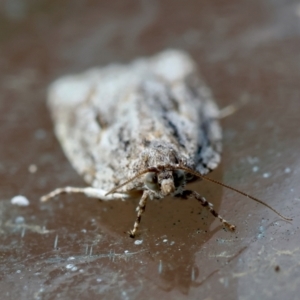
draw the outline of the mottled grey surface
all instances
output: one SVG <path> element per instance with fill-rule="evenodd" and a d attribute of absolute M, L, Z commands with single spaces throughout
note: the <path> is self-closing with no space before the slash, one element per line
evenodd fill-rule
<path fill-rule="evenodd" d="M 0 3 L 0 222 L 1 243 L 0 248 L 0 287 L 2 299 L 152 299 L 293 299 L 299 299 L 299 279 L 300 243 L 299 225 L 300 199 L 299 174 L 300 123 L 299 119 L 300 101 L 300 6 L 298 1 L 170 1 L 66 1 L 27 1 L 7 0 Z M 85 186 L 83 182 L 69 164 L 54 136 L 49 114 L 45 104 L 46 87 L 58 76 L 117 61 L 126 62 L 138 56 L 150 55 L 169 47 L 183 49 L 189 52 L 197 62 L 206 81 L 212 89 L 220 108 L 247 96 L 250 100 L 248 105 L 222 121 L 224 135 L 222 165 L 210 175 L 216 179 L 259 197 L 284 214 L 295 219 L 290 223 L 283 221 L 272 212 L 248 199 L 215 185 L 200 181 L 191 186 L 213 203 L 221 214 L 237 226 L 236 233 L 225 232 L 216 220 L 199 206 L 197 202 L 169 198 L 161 202 L 151 202 L 143 218 L 143 227 L 135 243 L 123 232 L 132 225 L 137 201 L 105 203 L 79 195 L 64 196 L 45 204 L 39 203 L 39 197 L 55 187 L 68 185 Z M 26 196 L 31 203 L 28 207 L 13 206 L 9 199 L 19 194 Z"/>

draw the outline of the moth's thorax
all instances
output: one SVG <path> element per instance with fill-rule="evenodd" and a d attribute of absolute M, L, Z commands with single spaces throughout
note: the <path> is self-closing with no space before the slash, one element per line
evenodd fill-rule
<path fill-rule="evenodd" d="M 174 145 L 170 143 L 158 140 L 154 140 L 149 143 L 149 146 L 145 147 L 144 151 L 140 154 L 139 164 L 143 165 L 146 167 L 144 168 L 163 166 L 171 165 L 176 166 L 179 162 L 183 162 L 185 160 L 180 153 L 178 153 L 177 149 L 174 149 Z"/>

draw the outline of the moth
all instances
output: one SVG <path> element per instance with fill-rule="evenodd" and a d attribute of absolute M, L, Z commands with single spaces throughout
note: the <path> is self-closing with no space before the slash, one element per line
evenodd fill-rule
<path fill-rule="evenodd" d="M 213 99 L 210 89 L 206 86 L 197 70 L 196 64 L 186 52 L 177 50 L 167 50 L 149 58 L 140 58 L 127 65 L 114 64 L 101 68 L 94 68 L 78 75 L 71 75 L 60 78 L 50 86 L 48 94 L 48 104 L 54 123 L 55 132 L 67 157 L 75 169 L 84 179 L 89 187 L 70 187 L 58 188 L 40 199 L 45 201 L 61 193 L 82 193 L 87 196 L 107 201 L 121 199 L 129 199 L 133 193 L 140 192 L 141 196 L 137 209 L 137 216 L 129 237 L 135 237 L 148 199 L 162 199 L 169 195 L 176 197 L 196 199 L 216 217 L 231 231 L 235 231 L 235 226 L 229 223 L 214 210 L 213 205 L 195 191 L 186 189 L 186 184 L 198 178 L 213 181 L 238 192 L 266 206 L 285 219 L 282 215 L 260 200 L 205 176 L 219 165 L 222 146 L 222 135 L 219 123 L 220 112 Z"/>

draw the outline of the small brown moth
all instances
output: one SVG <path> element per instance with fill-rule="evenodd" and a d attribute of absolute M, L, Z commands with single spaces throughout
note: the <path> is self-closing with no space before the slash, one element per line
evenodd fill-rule
<path fill-rule="evenodd" d="M 184 189 L 187 183 L 200 178 L 220 184 L 268 207 L 285 220 L 290 220 L 260 200 L 207 177 L 206 174 L 216 168 L 220 161 L 221 143 L 221 129 L 218 121 L 220 112 L 213 100 L 211 92 L 201 79 L 194 61 L 184 51 L 168 50 L 153 57 L 138 59 L 128 65 L 113 64 L 103 68 L 89 70 L 82 74 L 63 77 L 52 84 L 49 90 L 48 103 L 54 123 L 56 134 L 66 155 L 73 166 L 90 186 L 84 188 L 72 187 L 58 188 L 40 199 L 45 201 L 61 193 L 80 193 L 103 200 L 128 199 L 133 191 L 141 191 L 142 195 L 137 208 L 137 217 L 129 236 L 135 236 L 148 199 L 161 199 L 168 195 L 183 198 L 195 198 L 228 228 L 233 231 L 236 227 L 229 223 L 214 210 L 213 205 L 195 191 Z"/>

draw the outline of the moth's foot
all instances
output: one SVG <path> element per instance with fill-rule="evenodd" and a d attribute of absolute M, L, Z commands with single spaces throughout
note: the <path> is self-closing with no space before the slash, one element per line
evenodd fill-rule
<path fill-rule="evenodd" d="M 130 238 L 135 238 L 135 230 L 131 230 L 129 231 L 128 232 Z"/>
<path fill-rule="evenodd" d="M 235 231 L 236 227 L 235 225 L 229 225 L 229 229 L 233 232 Z"/>
<path fill-rule="evenodd" d="M 40 200 L 41 202 L 45 202 L 50 198 L 45 195 L 41 197 Z"/>
<path fill-rule="evenodd" d="M 47 194 L 42 196 L 40 199 L 41 202 L 45 202 L 51 199 L 52 198 L 56 197 L 58 194 L 62 193 L 62 189 L 59 188 L 59 189 L 54 190 L 51 192 Z"/>
<path fill-rule="evenodd" d="M 231 231 L 234 232 L 236 228 L 236 226 L 227 222 L 228 221 L 223 220 L 223 224 Z"/>
<path fill-rule="evenodd" d="M 40 200 L 41 202 L 45 202 L 52 198 L 56 197 L 58 195 L 63 193 L 67 193 L 78 192 L 77 190 L 80 188 L 70 187 L 69 186 L 62 188 L 58 188 L 47 194 L 41 197 Z"/>

